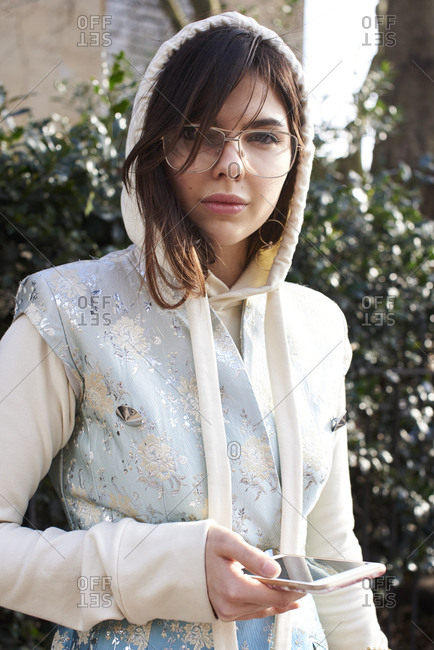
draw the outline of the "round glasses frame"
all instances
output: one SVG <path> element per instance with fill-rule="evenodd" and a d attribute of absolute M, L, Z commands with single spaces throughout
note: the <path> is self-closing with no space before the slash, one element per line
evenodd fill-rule
<path fill-rule="evenodd" d="M 253 173 L 247 167 L 244 161 L 245 155 L 241 148 L 240 138 L 244 135 L 242 134 L 261 131 L 263 129 L 248 129 L 240 131 L 236 136 L 228 137 L 225 130 L 217 127 L 210 127 L 209 130 L 215 131 L 221 133 L 223 137 L 221 150 L 213 163 L 204 169 L 196 170 L 191 170 L 187 168 L 183 173 L 200 173 L 211 170 L 218 162 L 223 152 L 226 142 L 238 142 L 238 154 L 241 160 L 243 167 L 246 172 L 258 177 L 265 178 L 278 178 L 284 176 L 289 173 L 295 162 L 298 152 L 303 149 L 296 136 L 286 131 L 279 131 L 272 129 L 262 131 L 266 133 L 287 134 L 295 143 L 295 152 L 289 168 L 284 173 L 273 176 L 265 176 Z M 163 143 L 163 150 L 165 154 L 165 159 L 168 165 L 176 171 L 180 171 L 182 167 L 176 167 L 169 162 L 168 157 L 171 152 L 166 153 L 165 148 L 165 139 L 163 135 L 161 139 Z M 197 129 L 200 133 L 200 125 L 196 124 L 190 124 L 189 127 Z M 232 177 L 236 178 L 239 174 Z"/>

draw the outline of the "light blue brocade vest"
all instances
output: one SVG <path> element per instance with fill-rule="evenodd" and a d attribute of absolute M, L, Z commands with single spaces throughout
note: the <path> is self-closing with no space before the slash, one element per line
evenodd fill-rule
<path fill-rule="evenodd" d="M 82 399 L 78 406 L 75 429 L 68 443 L 54 460 L 50 473 L 73 529 L 87 529 L 101 521 L 117 521 L 125 516 L 149 523 L 201 520 L 207 517 L 207 482 L 195 374 L 186 308 L 165 311 L 153 303 L 142 279 L 137 248 L 131 245 L 127 250 L 111 253 L 100 260 L 84 261 L 46 270 L 29 277 L 19 287 L 16 314 L 26 313 L 48 344 L 74 375 L 82 389 Z M 233 529 L 253 545 L 263 549 L 279 547 L 280 505 L 279 455 L 273 418 L 263 333 L 266 296 L 262 294 L 246 300 L 242 315 L 242 355 L 215 312 L 211 312 L 229 459 L 232 467 Z M 125 621 L 106 621 L 85 634 L 59 627 L 52 647 L 59 648 L 190 650 L 213 647 L 211 625 L 155 620 L 140 628 Z M 330 470 L 332 442 L 329 395 L 336 395 L 337 385 L 324 386 L 325 370 L 311 373 L 299 390 L 304 454 L 305 496 L 304 515 L 311 510 Z M 292 648 L 327 648 L 312 598 L 306 596 L 295 614 Z M 273 618 L 238 623 L 239 647 L 245 650 L 262 650 L 273 647 Z M 291 359 L 306 359 L 306 367 L 299 370 L 301 378 L 314 365 L 295 330 L 289 340 Z M 292 289 L 293 302 L 288 303 L 303 335 L 310 315 L 302 322 L 304 287 Z M 311 405 L 316 402 L 313 416 Z"/>

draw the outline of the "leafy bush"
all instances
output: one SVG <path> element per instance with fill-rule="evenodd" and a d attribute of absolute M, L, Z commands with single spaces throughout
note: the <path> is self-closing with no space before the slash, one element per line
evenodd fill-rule
<path fill-rule="evenodd" d="M 383 559 L 392 567 L 394 575 L 402 581 L 405 569 L 433 571 L 434 559 L 430 538 L 434 505 L 433 449 L 432 412 L 432 342 L 428 335 L 433 279 L 429 274 L 433 223 L 425 219 L 418 210 L 418 193 L 411 186 L 409 170 L 404 167 L 393 175 L 385 174 L 366 182 L 354 172 L 344 184 L 331 175 L 312 184 L 302 237 L 295 256 L 291 279 L 317 288 L 340 304 L 347 318 L 354 356 L 347 383 L 348 394 L 350 449 L 355 508 L 359 534 L 367 557 Z"/>
<path fill-rule="evenodd" d="M 1 269 L 0 292 L 0 316 L 7 320 L 18 279 L 41 268 L 91 256 L 99 256 L 115 248 L 121 248 L 126 242 L 119 204 L 120 170 L 122 165 L 127 119 L 136 83 L 130 76 L 122 54 L 116 58 L 111 70 L 107 69 L 103 81 L 81 86 L 67 99 L 82 108 L 78 121 L 72 125 L 67 118 L 54 115 L 47 119 L 36 121 L 29 118 L 25 126 L 16 126 L 12 116 L 8 114 L 6 93 L 0 89 L 0 110 L 4 120 L 0 124 L 0 197 L 4 236 L 0 243 Z M 68 89 L 61 83 L 63 93 Z"/>

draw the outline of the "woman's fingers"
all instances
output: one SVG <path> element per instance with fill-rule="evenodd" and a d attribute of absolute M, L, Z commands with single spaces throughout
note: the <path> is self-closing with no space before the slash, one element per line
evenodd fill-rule
<path fill-rule="evenodd" d="M 280 566 L 276 561 L 264 554 L 264 552 L 246 543 L 241 536 L 215 524 L 211 526 L 208 534 L 207 547 L 211 547 L 219 556 L 239 562 L 243 566 L 251 572 L 266 577 L 272 578 L 277 577 L 280 572 Z"/>
<path fill-rule="evenodd" d="M 261 618 L 299 607 L 295 602 L 303 594 L 276 589 L 272 589 L 243 573 L 241 566 L 245 567 L 253 573 L 267 577 L 277 577 L 280 571 L 279 565 L 261 551 L 249 545 L 238 535 L 222 527 L 212 524 L 209 529 L 206 547 L 206 569 L 208 592 L 211 604 L 219 618 L 224 621 L 244 620 L 252 618 Z"/>
<path fill-rule="evenodd" d="M 251 615 L 241 616 L 235 620 L 248 620 L 252 618 L 264 618 L 270 616 L 274 616 L 278 614 L 284 613 L 286 611 L 296 610 L 299 606 L 299 602 L 295 602 L 288 607 L 284 609 L 270 608 L 262 610 L 257 612 L 254 617 L 250 616 Z M 300 598 L 304 594 L 299 594 Z"/>

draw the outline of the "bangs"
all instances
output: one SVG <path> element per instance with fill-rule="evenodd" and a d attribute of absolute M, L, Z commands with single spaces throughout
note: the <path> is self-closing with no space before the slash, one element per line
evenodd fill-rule
<path fill-rule="evenodd" d="M 277 81 L 273 63 L 274 58 L 279 71 L 282 67 L 282 56 L 277 53 L 271 44 L 258 35 L 243 29 L 225 28 L 215 28 L 198 34 L 182 45 L 180 49 L 173 54 L 158 77 L 148 108 L 148 117 L 158 115 L 160 125 L 164 124 L 165 133 L 155 133 L 156 139 L 170 132 L 169 145 L 171 140 L 176 141 L 186 124 L 200 124 L 204 130 L 214 125 L 216 118 L 229 95 L 249 72 L 253 76 L 259 75 L 266 87 L 276 91 L 282 96 L 282 89 Z M 245 113 L 247 106 L 240 108 L 240 118 Z M 293 77 L 287 62 L 287 74 Z M 288 102 L 282 97 L 284 104 L 288 109 Z M 148 118 L 146 127 L 152 127 Z M 261 103 L 265 102 L 266 90 Z M 252 96 L 254 91 L 254 83 L 252 83 Z"/>

